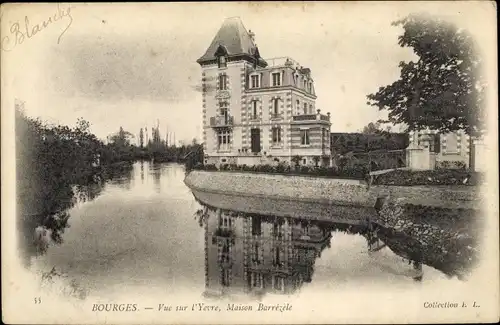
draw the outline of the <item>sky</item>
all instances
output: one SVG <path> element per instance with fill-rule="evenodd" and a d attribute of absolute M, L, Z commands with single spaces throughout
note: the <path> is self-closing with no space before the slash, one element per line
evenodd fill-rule
<path fill-rule="evenodd" d="M 324 3 L 277 2 L 273 3 L 229 3 L 71 4 L 11 5 L 2 9 L 2 85 L 11 101 L 15 98 L 25 101 L 25 110 L 30 116 L 39 117 L 48 122 L 74 126 L 79 116 L 91 122 L 91 131 L 102 139 L 121 127 L 137 135 L 141 127 L 151 127 L 159 121 L 161 133 L 174 132 L 177 141 L 189 142 L 194 138 L 201 139 L 202 97 L 197 87 L 201 82 L 201 68 L 196 62 L 210 44 L 225 18 L 239 16 L 247 29 L 253 31 L 261 56 L 265 58 L 288 56 L 311 69 L 318 97 L 316 106 L 324 113 L 331 112 L 332 132 L 355 132 L 387 114 L 367 105 L 366 95 L 399 79 L 399 62 L 416 59 L 411 49 L 401 47 L 396 43 L 403 30 L 390 24 L 412 12 L 424 11 L 442 15 L 476 33 L 478 42 L 487 42 L 493 36 L 484 29 L 496 21 L 490 3 L 426 2 L 350 2 Z M 53 16 L 60 17 L 33 35 L 26 35 L 26 23 L 30 29 Z M 14 30 L 17 22 L 25 35 L 22 44 L 16 44 Z"/>

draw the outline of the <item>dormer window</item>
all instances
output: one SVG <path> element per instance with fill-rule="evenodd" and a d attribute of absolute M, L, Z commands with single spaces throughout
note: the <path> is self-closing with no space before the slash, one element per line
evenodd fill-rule
<path fill-rule="evenodd" d="M 273 73 L 272 74 L 272 85 L 273 87 L 277 86 L 281 86 L 281 73 L 277 72 Z"/>
<path fill-rule="evenodd" d="M 218 66 L 219 68 L 223 68 L 227 67 L 227 60 L 225 56 L 219 56 L 218 59 Z"/>
<path fill-rule="evenodd" d="M 256 74 L 257 75 L 252 75 L 251 78 L 251 88 L 259 88 L 260 86 L 260 75 Z"/>
<path fill-rule="evenodd" d="M 220 45 L 215 52 L 215 55 L 213 56 L 217 57 L 218 67 L 221 68 L 226 68 L 227 66 L 227 57 L 228 53 L 225 47 L 221 45 Z"/>

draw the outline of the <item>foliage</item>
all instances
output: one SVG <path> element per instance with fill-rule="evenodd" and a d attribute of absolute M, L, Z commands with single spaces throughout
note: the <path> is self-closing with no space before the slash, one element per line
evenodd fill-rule
<path fill-rule="evenodd" d="M 408 186 L 431 185 L 468 185 L 475 186 L 480 185 L 483 175 L 476 172 L 471 172 L 464 169 L 438 169 L 436 170 L 417 171 L 403 170 L 397 170 L 377 176 L 372 183 L 374 185 L 385 185 Z"/>
<path fill-rule="evenodd" d="M 90 132 L 90 124 L 82 119 L 78 119 L 75 127 L 56 125 L 48 125 L 37 119 L 27 117 L 22 110 L 16 108 L 15 115 L 16 171 L 16 197 L 18 218 L 21 242 L 21 247 L 26 254 L 34 253 L 32 237 L 34 229 L 41 227 L 49 233 L 52 241 L 56 243 L 62 243 L 62 233 L 67 226 L 69 216 L 67 212 L 78 200 L 83 201 L 91 199 L 98 195 L 102 187 L 103 182 L 110 176 L 106 160 L 101 158 L 108 156 L 107 147 Z"/>
<path fill-rule="evenodd" d="M 139 138 L 140 142 L 140 148 L 142 149 L 144 146 L 144 131 L 142 127 L 140 130 Z"/>
<path fill-rule="evenodd" d="M 466 165 L 464 162 L 460 161 L 437 161 L 436 164 L 436 169 L 460 169 L 464 170 L 466 169 Z"/>
<path fill-rule="evenodd" d="M 462 129 L 471 136 L 484 130 L 483 102 L 485 84 L 479 72 L 481 68 L 481 59 L 475 51 L 472 36 L 462 29 L 439 18 L 419 15 L 412 15 L 393 23 L 396 27 L 401 25 L 405 32 L 399 38 L 399 46 L 404 47 L 411 47 L 418 58 L 417 62 L 400 62 L 401 73 L 400 79 L 389 85 L 380 88 L 377 93 L 368 95 L 368 104 L 390 112 L 388 122 L 407 125 L 409 131 L 429 128 L 445 133 Z"/>
<path fill-rule="evenodd" d="M 301 159 L 302 161 L 302 156 L 296 155 L 292 157 L 291 160 L 295 165 L 295 167 L 299 167 L 300 163 Z"/>
<path fill-rule="evenodd" d="M 378 131 L 375 133 L 331 133 L 331 144 L 332 150 L 337 154 L 345 154 L 349 152 L 363 152 L 379 150 L 401 150 L 407 148 L 409 143 L 408 135 L 404 133 L 392 133 L 385 131 Z"/>
<path fill-rule="evenodd" d="M 355 166 L 351 168 L 346 168 L 342 170 L 331 167 L 323 167 L 313 168 L 306 166 L 299 166 L 299 168 L 293 169 L 281 163 L 275 166 L 263 164 L 264 165 L 254 165 L 250 166 L 246 165 L 225 164 L 217 168 L 217 166 L 213 164 L 202 165 L 200 164 L 193 168 L 197 170 L 214 171 L 224 171 L 226 172 L 235 171 L 278 174 L 293 175 L 316 176 L 338 178 L 361 179 L 366 179 L 367 169 L 363 166 Z"/>
<path fill-rule="evenodd" d="M 108 137 L 109 142 L 119 147 L 126 147 L 130 146 L 130 139 L 134 137 L 132 133 L 125 131 L 121 126 L 119 130 L 117 133 L 116 133 L 109 136 Z"/>
<path fill-rule="evenodd" d="M 315 164 L 315 167 L 318 167 L 319 162 L 321 158 L 319 157 L 321 156 L 315 156 L 312 158 Z"/>

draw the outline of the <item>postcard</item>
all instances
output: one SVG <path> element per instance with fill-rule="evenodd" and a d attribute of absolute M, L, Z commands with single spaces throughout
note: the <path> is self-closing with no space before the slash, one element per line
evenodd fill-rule
<path fill-rule="evenodd" d="M 489 1 L 341 2 L 5 3 L 1 7 L 2 258 L 2 321 L 11 324 L 304 324 L 382 324 L 499 322 L 498 108 L 496 4 Z"/>

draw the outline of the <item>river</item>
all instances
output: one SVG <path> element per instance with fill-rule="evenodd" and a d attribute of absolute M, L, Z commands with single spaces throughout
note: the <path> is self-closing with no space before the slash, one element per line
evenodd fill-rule
<path fill-rule="evenodd" d="M 90 200 L 80 201 L 69 210 L 68 227 L 62 235 L 62 244 L 52 244 L 44 254 L 32 258 L 32 269 L 48 271 L 54 267 L 84 290 L 87 295 L 109 299 L 133 292 L 139 296 L 162 294 L 172 296 L 188 293 L 196 295 L 247 294 L 251 292 L 261 296 L 265 294 L 286 293 L 297 295 L 331 290 L 335 291 L 363 286 L 390 286 L 394 288 L 412 288 L 443 281 L 457 281 L 430 267 L 423 266 L 424 277 L 420 281 L 415 281 L 415 271 L 409 263 L 386 248 L 372 253 L 368 252 L 366 238 L 354 232 L 346 232 L 333 225 L 302 225 L 301 220 L 289 221 L 297 227 L 287 232 L 282 229 L 282 223 L 274 227 L 271 220 L 268 227 L 265 218 L 259 218 L 258 231 L 271 237 L 250 241 L 246 240 L 244 225 L 253 225 L 255 216 L 239 216 L 216 220 L 219 212 L 199 203 L 183 181 L 185 174 L 183 166 L 176 164 L 154 164 L 146 162 L 136 162 L 128 173 L 103 184 L 97 196 Z M 235 230 L 233 234 L 216 233 L 217 225 Z M 226 263 L 231 272 L 220 271 Z"/>

